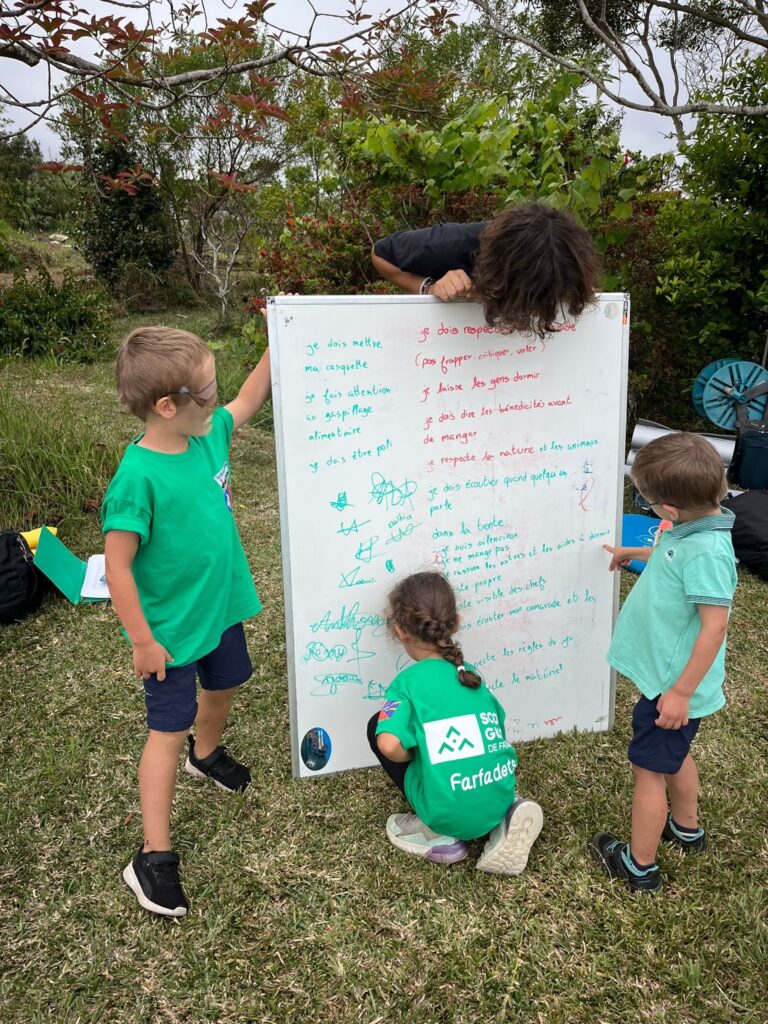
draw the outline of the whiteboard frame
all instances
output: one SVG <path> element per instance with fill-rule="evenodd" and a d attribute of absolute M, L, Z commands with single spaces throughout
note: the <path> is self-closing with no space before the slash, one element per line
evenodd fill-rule
<path fill-rule="evenodd" d="M 287 671 L 292 777 L 297 778 L 316 777 L 300 775 L 300 745 L 296 699 L 295 657 L 291 581 L 289 518 L 286 505 L 287 485 L 283 423 L 283 399 L 278 345 L 270 346 L 270 360 L 278 490 L 286 638 Z M 324 295 L 320 296 L 298 295 L 268 296 L 267 303 L 267 325 L 270 338 L 276 338 L 279 330 L 278 317 L 280 308 L 313 305 L 328 306 L 396 304 L 413 305 L 442 304 L 440 300 L 432 296 L 400 295 Z M 626 450 L 630 293 L 598 293 L 595 300 L 622 302 L 622 345 L 620 383 L 622 395 L 619 405 L 619 451 Z M 617 509 L 615 536 L 620 543 L 624 500 L 624 462 L 617 468 Z M 608 700 L 608 718 L 606 728 L 595 732 L 611 730 L 615 722 L 616 670 L 611 667 Z M 614 627 L 619 610 L 620 588 L 620 572 L 614 572 L 612 620 Z M 472 300 L 458 300 L 469 304 Z M 360 770 L 347 768 L 340 771 Z"/>

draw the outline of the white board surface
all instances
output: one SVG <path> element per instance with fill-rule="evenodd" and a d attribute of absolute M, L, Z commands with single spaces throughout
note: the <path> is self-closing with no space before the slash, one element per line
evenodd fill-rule
<path fill-rule="evenodd" d="M 550 736 L 564 730 L 604 730 L 612 723 L 614 677 L 605 659 L 618 601 L 617 582 L 602 546 L 618 536 L 624 455 L 629 296 L 606 293 L 580 320 L 541 340 L 489 330 L 477 303 L 444 304 L 429 297 L 276 297 L 268 301 L 282 538 L 293 771 L 298 776 L 313 776 L 375 763 L 365 736 L 366 720 L 380 708 L 387 685 L 410 660 L 388 636 L 383 617 L 388 592 L 402 576 L 429 568 L 444 571 L 457 592 L 462 622 L 458 638 L 467 660 L 477 666 L 507 712 L 507 735 L 512 742 Z"/>

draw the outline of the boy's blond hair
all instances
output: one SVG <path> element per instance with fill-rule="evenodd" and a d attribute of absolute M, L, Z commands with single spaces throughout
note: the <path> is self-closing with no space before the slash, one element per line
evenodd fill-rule
<path fill-rule="evenodd" d="M 631 478 L 645 498 L 663 504 L 670 504 L 683 509 L 703 509 L 717 507 L 728 489 L 722 460 L 713 446 L 705 439 L 695 433 L 683 432 L 665 435 L 652 441 L 637 453 L 631 469 Z"/>
<path fill-rule="evenodd" d="M 139 328 L 131 332 L 124 341 L 118 354 L 116 368 L 117 390 L 121 403 L 138 418 L 145 420 L 161 397 L 179 392 L 184 387 L 192 391 L 197 383 L 197 374 L 211 352 L 200 338 L 189 332 L 167 327 L 157 326 Z"/>

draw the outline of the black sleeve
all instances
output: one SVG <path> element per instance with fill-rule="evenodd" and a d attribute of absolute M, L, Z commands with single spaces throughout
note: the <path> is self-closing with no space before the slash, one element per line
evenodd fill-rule
<path fill-rule="evenodd" d="M 412 231 L 400 231 L 377 241 L 374 246 L 375 254 L 403 271 L 438 279 L 452 269 L 461 269 L 471 276 L 474 268 L 474 259 L 481 232 L 486 226 L 485 221 L 465 225 L 450 223 Z"/>

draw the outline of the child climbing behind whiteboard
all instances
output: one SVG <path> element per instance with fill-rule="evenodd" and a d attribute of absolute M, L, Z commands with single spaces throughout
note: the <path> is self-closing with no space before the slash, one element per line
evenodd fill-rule
<path fill-rule="evenodd" d="M 464 859 L 469 852 L 467 841 L 490 834 L 476 866 L 481 871 L 515 875 L 523 872 L 532 846 L 543 825 L 541 807 L 532 800 L 516 800 L 516 754 L 504 735 L 505 712 L 473 667 L 464 663 L 462 651 L 452 638 L 459 625 L 455 596 L 449 582 L 439 573 L 425 572 L 406 577 L 389 595 L 388 622 L 391 629 L 415 663 L 399 673 L 387 690 L 385 706 L 368 724 L 368 737 L 372 750 L 394 783 L 403 791 L 416 813 L 390 815 L 386 827 L 388 839 L 398 848 L 437 863 L 450 864 Z"/>
<path fill-rule="evenodd" d="M 632 681 L 642 694 L 633 711 L 633 736 L 627 752 L 634 777 L 631 843 L 622 842 L 610 833 L 598 833 L 589 844 L 593 856 L 611 878 L 620 879 L 633 890 L 657 891 L 662 884 L 656 858 L 661 839 L 689 853 L 703 853 L 707 838 L 698 821 L 699 774 L 689 748 L 702 720 L 725 705 L 723 689 L 726 627 L 737 578 L 731 536 L 734 514 L 719 504 L 727 489 L 723 466 L 717 451 L 703 438 L 693 433 L 675 433 L 653 440 L 636 455 L 631 474 L 646 509 L 672 522 L 674 526 L 662 533 L 656 548 L 606 548 L 612 555 L 609 568 L 613 570 L 638 557 L 648 563 L 626 600 L 617 621 L 608 656 L 609 663 Z"/>
<path fill-rule="evenodd" d="M 163 916 L 184 917 L 189 907 L 178 876 L 179 857 L 171 848 L 170 819 L 179 755 L 187 742 L 186 772 L 198 779 L 208 779 L 226 793 L 243 792 L 252 781 L 248 768 L 231 758 L 220 742 L 235 690 L 253 674 L 241 622 L 262 610 L 233 517 L 230 489 L 229 448 L 232 434 L 262 407 L 271 389 L 268 351 L 227 406 L 218 406 L 214 355 L 201 339 L 185 331 L 147 326 L 134 331 L 125 339 L 117 360 L 117 391 L 124 406 L 144 422 L 144 433 L 129 445 L 105 496 L 102 511 L 107 576 L 113 605 L 132 648 L 134 675 L 143 679 L 149 733 L 139 765 L 139 787 L 144 841 L 122 875 L 143 909 Z"/>

